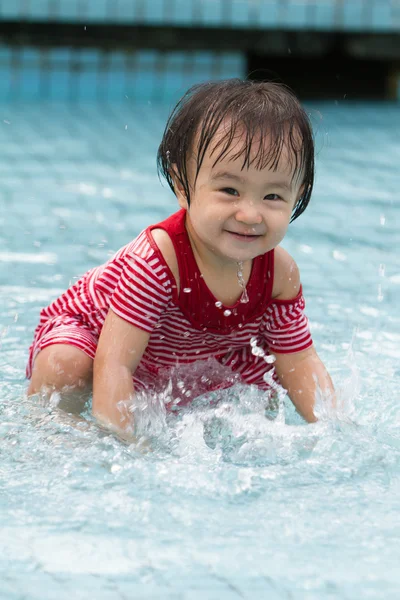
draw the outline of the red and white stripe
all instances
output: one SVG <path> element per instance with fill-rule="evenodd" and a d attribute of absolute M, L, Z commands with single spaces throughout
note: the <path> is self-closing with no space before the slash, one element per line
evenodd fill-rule
<path fill-rule="evenodd" d="M 138 385 L 159 370 L 210 358 L 214 358 L 240 375 L 243 381 L 267 389 L 268 385 L 264 382 L 263 375 L 273 367 L 251 352 L 250 340 L 256 337 L 258 345 L 266 352 L 292 353 L 304 350 L 313 345 L 304 308 L 304 299 L 301 292 L 294 300 L 274 300 L 268 305 L 265 314 L 226 335 L 196 329 L 182 312 L 173 298 L 170 271 L 160 255 L 156 253 L 149 240 L 149 234 L 146 229 L 132 242 L 123 248 L 107 263 L 88 272 L 61 296 L 42 311 L 31 349 L 27 372 L 30 377 L 34 358 L 39 350 L 52 344 L 65 343 L 76 346 L 94 358 L 98 338 L 109 308 L 131 324 L 150 333 L 150 341 L 134 376 Z"/>
<path fill-rule="evenodd" d="M 305 303 L 301 290 L 297 297 L 291 300 L 280 300 L 276 299 L 268 306 L 264 319 L 263 335 L 267 341 L 270 351 L 278 353 L 295 353 L 306 349 L 312 345 L 312 341 L 309 329 L 308 320 L 304 313 Z"/>

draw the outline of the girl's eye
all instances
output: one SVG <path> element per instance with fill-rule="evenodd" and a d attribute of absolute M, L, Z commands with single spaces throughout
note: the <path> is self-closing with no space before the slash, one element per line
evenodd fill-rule
<path fill-rule="evenodd" d="M 223 192 L 229 195 L 231 195 L 236 196 L 240 194 L 233 188 L 223 188 L 222 191 Z"/>
<path fill-rule="evenodd" d="M 264 198 L 267 200 L 278 200 L 282 198 L 277 194 L 269 194 Z"/>

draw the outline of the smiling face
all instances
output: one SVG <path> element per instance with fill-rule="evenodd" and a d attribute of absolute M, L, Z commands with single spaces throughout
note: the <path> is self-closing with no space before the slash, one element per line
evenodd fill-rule
<path fill-rule="evenodd" d="M 288 149 L 283 146 L 278 163 L 272 168 L 270 164 L 262 168 L 256 168 L 260 148 L 253 144 L 247 166 L 243 167 L 243 154 L 241 150 L 246 141 L 244 135 L 237 135 L 231 146 L 217 161 L 215 156 L 218 143 L 218 134 L 215 142 L 206 153 L 196 180 L 190 165 L 195 159 L 189 159 L 189 171 L 192 188 L 190 208 L 182 188 L 177 184 L 176 191 L 180 206 L 188 210 L 186 226 L 193 245 L 206 261 L 226 265 L 240 261 L 246 262 L 276 247 L 282 240 L 286 233 L 294 207 L 301 194 L 301 179 L 294 176 Z"/>

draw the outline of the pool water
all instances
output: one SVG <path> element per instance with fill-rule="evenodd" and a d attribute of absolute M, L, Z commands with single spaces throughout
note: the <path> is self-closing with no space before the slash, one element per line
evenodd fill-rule
<path fill-rule="evenodd" d="M 399 214 L 400 107 L 393 104 L 309 104 L 317 134 L 317 183 L 312 203 L 304 215 L 291 226 L 285 245 L 300 265 L 314 339 L 339 391 L 339 409 L 336 417 L 323 405 L 319 405 L 320 423 L 306 426 L 288 402 L 276 419 L 264 414 L 262 394 L 250 388 L 231 388 L 216 405 L 206 399 L 173 416 L 166 416 L 161 403 L 141 406 L 140 430 L 150 438 L 150 447 L 127 446 L 98 429 L 87 412 L 81 421 L 24 398 L 27 351 L 40 310 L 81 273 L 104 260 L 148 224 L 166 217 L 177 207 L 172 194 L 156 179 L 155 154 L 167 112 L 166 106 L 94 105 L 17 105 L 0 107 L 0 286 L 0 454 L 0 600 L 126 599 L 223 600 L 242 598 L 252 600 L 398 599 L 400 594 L 400 319 L 397 301 L 400 289 Z"/>

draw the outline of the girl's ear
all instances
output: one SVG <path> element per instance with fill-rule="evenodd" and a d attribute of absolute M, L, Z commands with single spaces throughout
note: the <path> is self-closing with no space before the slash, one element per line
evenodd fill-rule
<path fill-rule="evenodd" d="M 295 205 L 295 207 L 303 196 L 305 192 L 306 186 L 304 183 L 302 186 L 301 186 L 296 198 Z"/>
<path fill-rule="evenodd" d="M 174 187 L 174 191 L 178 201 L 180 207 L 186 209 L 189 207 L 186 195 L 184 188 L 180 179 L 177 175 L 176 165 L 172 164 L 169 171 Z"/>

